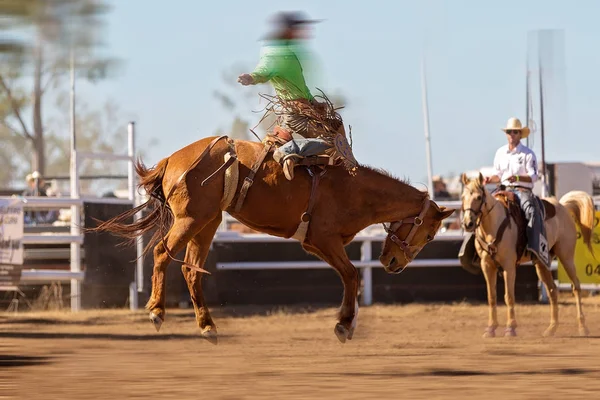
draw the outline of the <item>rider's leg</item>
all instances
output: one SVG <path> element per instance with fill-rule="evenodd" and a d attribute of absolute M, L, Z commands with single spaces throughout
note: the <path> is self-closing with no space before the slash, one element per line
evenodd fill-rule
<path fill-rule="evenodd" d="M 292 180 L 294 175 L 294 168 L 298 159 L 313 156 L 324 155 L 329 146 L 325 140 L 313 138 L 298 138 L 300 139 L 295 139 L 281 146 L 275 151 L 273 156 L 274 160 L 282 163 L 283 170 L 285 175 L 288 180 Z"/>
<path fill-rule="evenodd" d="M 529 190 L 517 190 L 515 194 L 519 197 L 521 209 L 523 210 L 527 223 L 526 232 L 527 236 L 528 248 L 534 253 L 533 255 L 545 265 L 548 266 L 548 252 L 546 239 L 544 222 L 536 200 L 534 194 Z"/>

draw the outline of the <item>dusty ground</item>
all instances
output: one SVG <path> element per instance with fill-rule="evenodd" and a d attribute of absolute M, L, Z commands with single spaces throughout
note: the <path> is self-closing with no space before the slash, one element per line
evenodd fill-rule
<path fill-rule="evenodd" d="M 519 338 L 481 338 L 487 319 L 487 306 L 465 304 L 443 305 L 374 306 L 361 308 L 358 330 L 351 342 L 341 345 L 333 334 L 335 309 L 305 310 L 274 310 L 248 315 L 248 309 L 229 309 L 213 310 L 220 333 L 219 345 L 215 346 L 199 338 L 192 312 L 185 310 L 169 310 L 161 332 L 157 334 L 145 314 L 125 311 L 88 311 L 73 315 L 66 313 L 40 313 L 0 314 L 0 399 L 267 399 L 308 398 L 381 399 L 385 398 L 424 399 L 479 398 L 483 399 L 598 398 L 600 391 L 600 300 L 588 297 L 584 304 L 592 337 L 578 338 L 574 307 L 567 298 L 560 306 L 561 325 L 555 338 L 541 338 L 548 321 L 548 307 L 544 305 L 518 306 Z M 505 322 L 505 307 L 499 307 L 500 322 Z"/>

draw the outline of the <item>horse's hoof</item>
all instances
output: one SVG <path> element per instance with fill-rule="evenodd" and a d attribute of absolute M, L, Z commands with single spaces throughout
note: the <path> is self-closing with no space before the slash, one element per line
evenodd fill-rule
<path fill-rule="evenodd" d="M 218 343 L 218 336 L 216 328 L 209 326 L 208 326 L 201 331 L 201 337 L 205 339 L 209 342 L 215 345 L 219 344 Z"/>
<path fill-rule="evenodd" d="M 341 343 L 345 343 L 348 338 L 349 334 L 349 330 L 339 323 L 337 323 L 334 329 L 334 332 Z"/>
<path fill-rule="evenodd" d="M 517 335 L 515 329 L 511 327 L 507 327 L 505 330 L 504 336 L 507 337 L 516 337 Z"/>
<path fill-rule="evenodd" d="M 551 326 L 544 331 L 543 336 L 546 337 L 553 337 L 555 334 L 556 330 L 556 326 Z"/>
<path fill-rule="evenodd" d="M 496 336 L 495 332 L 495 328 L 487 327 L 483 334 L 483 338 L 493 338 Z"/>
<path fill-rule="evenodd" d="M 163 323 L 163 322 L 162 318 L 161 318 L 153 312 L 151 312 L 149 317 L 155 328 L 158 333 Z"/>
<path fill-rule="evenodd" d="M 579 335 L 583 337 L 586 337 L 590 335 L 589 329 L 586 327 L 580 327 L 579 330 Z"/>
<path fill-rule="evenodd" d="M 347 340 L 352 340 L 355 329 L 355 327 L 351 327 L 348 333 Z"/>

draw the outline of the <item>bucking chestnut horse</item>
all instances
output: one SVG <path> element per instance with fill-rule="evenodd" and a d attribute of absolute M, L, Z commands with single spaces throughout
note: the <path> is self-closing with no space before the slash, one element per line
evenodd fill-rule
<path fill-rule="evenodd" d="M 279 163 L 272 159 L 271 144 L 230 139 L 222 136 L 204 138 L 181 149 L 161 161 L 153 168 L 146 168 L 139 160 L 136 167 L 140 185 L 151 196 L 147 202 L 99 225 L 95 230 L 112 232 L 132 240 L 156 227 L 155 235 L 146 250 L 155 244 L 151 296 L 146 306 L 157 331 L 165 319 L 165 273 L 172 256 L 187 246 L 182 270 L 187 283 L 201 335 L 216 344 L 217 330 L 203 296 L 201 282 L 204 264 L 214 235 L 222 219 L 222 211 L 226 211 L 242 223 L 255 230 L 275 236 L 298 239 L 306 251 L 324 260 L 339 273 L 344 287 L 343 299 L 334 331 L 341 343 L 352 338 L 357 323 L 359 273 L 346 254 L 345 247 L 364 228 L 377 223 L 389 223 L 380 261 L 388 273 L 399 273 L 408 265 L 428 242 L 432 241 L 443 220 L 455 211 L 440 207 L 423 192 L 379 170 L 361 165 L 353 176 L 343 166 L 324 166 L 298 167 L 293 182 L 286 179 Z M 147 207 L 151 210 L 146 216 L 131 224 L 126 223 L 128 218 Z"/>

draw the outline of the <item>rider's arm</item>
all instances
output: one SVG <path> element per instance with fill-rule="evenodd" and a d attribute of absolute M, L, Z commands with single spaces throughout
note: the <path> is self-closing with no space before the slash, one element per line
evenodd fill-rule
<path fill-rule="evenodd" d="M 537 162 L 535 154 L 531 153 L 525 156 L 525 167 L 527 175 L 523 176 L 521 175 L 516 178 L 520 181 L 531 182 L 535 183 L 538 179 L 537 166 Z"/>
<path fill-rule="evenodd" d="M 500 183 L 500 177 L 496 175 L 494 175 L 492 176 L 486 177 L 485 182 L 486 183 Z"/>
<path fill-rule="evenodd" d="M 276 75 L 276 58 L 272 55 L 267 54 L 263 54 L 260 59 L 258 64 L 250 75 L 253 79 L 253 84 L 259 83 L 263 83 L 268 81 Z"/>

